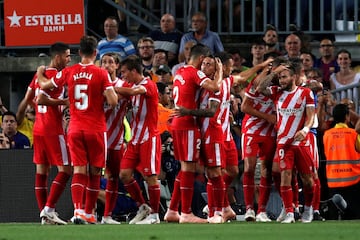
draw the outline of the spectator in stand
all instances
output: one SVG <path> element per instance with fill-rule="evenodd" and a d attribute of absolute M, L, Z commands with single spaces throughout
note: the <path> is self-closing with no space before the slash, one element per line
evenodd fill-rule
<path fill-rule="evenodd" d="M 33 102 L 29 103 L 31 104 L 27 104 L 23 105 L 20 103 L 16 114 L 18 123 L 18 130 L 24 134 L 28 137 L 30 141 L 31 147 L 33 146 L 33 130 L 35 119 L 35 110 L 33 104 Z"/>
<path fill-rule="evenodd" d="M 333 41 L 328 38 L 323 38 L 320 42 L 319 50 L 321 57 L 315 60 L 314 67 L 321 69 L 321 70 L 323 74 L 323 86 L 325 90 L 329 90 L 330 88 L 330 75 L 339 71 L 339 65 L 338 65 L 336 57 L 334 53 L 335 47 Z"/>
<path fill-rule="evenodd" d="M 0 149 L 10 149 L 10 141 L 8 137 L 7 136 L 6 137 L 4 133 L 0 133 Z"/>
<path fill-rule="evenodd" d="M 351 67 L 352 60 L 351 53 L 345 49 L 341 49 L 337 54 L 337 62 L 340 68 L 339 72 L 331 74 L 330 79 L 330 90 L 332 90 L 351 85 L 359 82 L 360 80 L 360 73 L 356 73 Z M 359 95 L 357 91 L 356 92 L 355 90 L 353 98 L 358 100 Z M 342 94 L 340 98 L 345 98 L 346 96 Z"/>
<path fill-rule="evenodd" d="M 232 73 L 233 74 L 239 73 L 248 69 L 248 67 L 244 66 L 244 63 L 246 63 L 246 60 L 240 52 L 239 49 L 236 49 L 234 48 L 227 51 L 232 55 L 233 63 L 234 61 Z"/>
<path fill-rule="evenodd" d="M 271 25 L 268 25 L 264 35 L 263 38 L 266 44 L 266 52 L 264 57 L 266 60 L 269 56 L 278 55 L 276 56 L 280 56 L 283 54 L 279 51 L 278 47 L 279 47 L 278 39 L 278 35 L 277 31 L 275 27 Z"/>
<path fill-rule="evenodd" d="M 201 43 L 206 46 L 209 47 L 212 53 L 220 52 L 224 51 L 224 48 L 222 43 L 218 34 L 209 30 L 207 30 L 207 20 L 205 14 L 201 12 L 199 12 L 192 15 L 192 31 L 183 35 L 181 39 L 180 47 L 179 52 L 182 52 L 184 49 L 186 41 L 187 42 L 190 40 Z"/>
<path fill-rule="evenodd" d="M 23 149 L 30 148 L 30 142 L 28 137 L 17 130 L 18 125 L 17 123 L 16 114 L 10 111 L 8 111 L 2 114 L 2 127 L 4 135 L 9 138 L 11 144 L 10 148 L 13 149 Z"/>
<path fill-rule="evenodd" d="M 314 63 L 316 58 L 315 57 L 311 52 L 307 51 L 302 51 L 300 55 L 300 59 L 302 63 L 302 68 L 304 72 L 306 72 L 314 67 Z"/>
<path fill-rule="evenodd" d="M 290 34 L 285 40 L 285 47 L 286 53 L 284 56 L 289 59 L 290 58 L 298 58 L 300 57 L 301 45 L 301 40 L 298 35 L 294 34 Z"/>
<path fill-rule="evenodd" d="M 160 29 L 149 32 L 149 36 L 154 40 L 155 49 L 165 49 L 168 53 L 168 58 L 169 66 L 175 65 L 178 61 L 178 57 L 179 47 L 182 35 L 182 33 L 176 29 L 176 25 L 174 16 L 166 12 L 161 18 L 160 23 Z"/>
<path fill-rule="evenodd" d="M 173 80 L 173 77 L 171 73 L 171 70 L 168 65 L 163 64 L 161 65 L 160 65 L 158 69 L 155 73 L 157 75 L 158 81 L 158 82 L 162 82 L 166 84 L 172 84 Z"/>
<path fill-rule="evenodd" d="M 138 54 L 141 60 L 144 73 L 146 72 L 147 73 L 151 71 L 153 62 L 154 54 L 154 40 L 149 37 L 146 37 L 139 39 L 137 45 L 138 50 Z"/>
<path fill-rule="evenodd" d="M 189 41 L 185 43 L 184 50 L 181 52 L 180 53 L 178 57 L 179 63 L 173 66 L 172 69 L 172 75 L 175 76 L 177 70 L 181 67 L 185 65 L 189 61 L 191 48 L 196 44 L 196 42 L 192 40 L 189 40 Z"/>
<path fill-rule="evenodd" d="M 30 145 L 32 148 L 33 144 L 33 129 L 35 118 L 35 111 L 33 107 L 34 102 L 29 103 L 29 104 L 23 99 L 20 103 L 18 107 L 18 110 L 16 114 L 17 122 L 17 126 L 18 124 L 17 130 L 27 136 L 30 142 Z M 8 111 L 8 110 L 2 103 L 1 96 L 0 99 L 0 113 L 2 114 Z"/>
<path fill-rule="evenodd" d="M 252 67 L 264 62 L 264 57 L 266 50 L 266 44 L 264 40 L 262 39 L 256 39 L 251 45 L 251 59 L 248 63 L 247 67 L 251 68 Z"/>
<path fill-rule="evenodd" d="M 151 78 L 155 83 L 158 82 L 159 78 L 156 72 L 159 68 L 160 65 L 167 65 L 168 67 L 168 58 L 167 51 L 166 51 L 162 49 L 156 49 L 154 52 L 154 54 L 151 71 L 149 72 Z"/>
<path fill-rule="evenodd" d="M 157 85 L 159 102 L 158 105 L 158 122 L 157 127 L 159 131 L 160 135 L 161 134 L 165 131 L 169 131 L 170 129 L 170 115 L 172 114 L 173 110 L 169 107 L 171 106 L 171 102 L 170 97 L 171 99 L 171 93 L 166 83 L 161 82 L 157 82 L 156 85 Z"/>
<path fill-rule="evenodd" d="M 104 30 L 106 37 L 99 41 L 97 48 L 98 52 L 97 59 L 100 59 L 104 53 L 109 52 L 114 52 L 118 54 L 122 58 L 124 58 L 130 55 L 135 54 L 136 54 L 136 50 L 133 44 L 129 39 L 122 35 L 118 34 L 118 22 L 116 17 L 112 16 L 108 17 L 107 17 L 104 23 Z"/>

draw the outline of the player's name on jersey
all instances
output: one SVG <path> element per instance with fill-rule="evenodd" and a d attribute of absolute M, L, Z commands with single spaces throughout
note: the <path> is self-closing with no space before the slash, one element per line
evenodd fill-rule
<path fill-rule="evenodd" d="M 74 81 L 78 80 L 79 79 L 85 79 L 83 78 L 90 80 L 92 79 L 93 74 L 92 74 L 85 72 L 81 72 L 73 75 Z"/>

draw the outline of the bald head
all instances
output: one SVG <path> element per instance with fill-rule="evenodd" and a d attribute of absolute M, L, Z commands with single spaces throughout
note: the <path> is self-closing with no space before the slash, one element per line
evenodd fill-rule
<path fill-rule="evenodd" d="M 290 59 L 291 58 L 295 58 L 300 56 L 301 45 L 301 41 L 299 37 L 298 36 L 294 34 L 291 34 L 286 38 L 285 43 L 285 48 Z"/>
<path fill-rule="evenodd" d="M 172 32 L 175 28 L 175 18 L 170 14 L 164 14 L 161 18 L 160 23 L 161 31 L 165 33 L 167 33 Z"/>

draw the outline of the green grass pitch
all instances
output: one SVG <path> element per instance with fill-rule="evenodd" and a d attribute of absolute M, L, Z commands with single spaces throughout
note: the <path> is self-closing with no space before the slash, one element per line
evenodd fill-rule
<path fill-rule="evenodd" d="M 242 239 L 254 239 L 275 240 L 286 239 L 293 240 L 297 239 L 308 240 L 345 240 L 360 239 L 360 221 L 337 221 L 315 222 L 308 224 L 303 224 L 299 222 L 292 224 L 282 224 L 274 222 L 270 223 L 256 223 L 236 222 L 221 224 L 171 224 L 163 223 L 155 225 L 129 225 L 125 223 L 118 225 L 69 225 L 65 226 L 47 225 L 42 226 L 38 223 L 0 223 L 0 240 L 58 240 L 82 239 L 89 240 L 113 240 L 117 239 L 132 240 L 184 240 L 195 239 L 199 240 Z"/>

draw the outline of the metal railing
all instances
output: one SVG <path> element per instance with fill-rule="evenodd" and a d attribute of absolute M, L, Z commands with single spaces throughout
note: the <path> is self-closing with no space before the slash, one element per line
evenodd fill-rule
<path fill-rule="evenodd" d="M 142 25 L 150 31 L 159 26 L 161 14 L 170 13 L 175 16 L 179 30 L 185 32 L 189 30 L 191 26 L 191 15 L 197 11 L 201 11 L 205 12 L 208 18 L 208 28 L 213 31 L 217 32 L 220 36 L 239 36 L 262 35 L 266 29 L 268 24 L 275 26 L 278 30 L 278 34 L 287 34 L 293 31 L 294 25 L 301 29 L 305 34 L 324 34 L 355 35 L 360 33 L 359 10 L 359 0 L 183 0 L 147 0 L 145 7 L 139 3 L 143 1 L 124 0 L 126 4 L 125 8 L 120 6 L 112 0 L 102 0 L 125 14 L 127 18 L 128 29 L 135 31 L 129 34 L 135 34 L 137 33 L 132 26 L 137 25 Z M 0 49 L 4 49 L 4 19 L 7 16 L 2 16 L 0 11 L 0 26 L 1 31 L 0 38 Z M 92 1 L 84 0 L 85 8 L 85 17 L 87 17 L 86 12 L 87 5 L 98 4 L 98 1 Z M 97 36 L 102 36 L 103 32 L 99 33 L 91 29 L 87 29 L 87 33 Z M 0 7 L 3 8 L 3 1 L 0 1 Z M 93 19 L 86 19 L 87 23 Z"/>
<path fill-rule="evenodd" d="M 359 0 L 189 0 L 185 1 L 163 0 L 147 0 L 148 11 L 159 3 L 157 8 L 158 16 L 154 17 L 149 15 L 151 18 L 147 21 L 152 25 L 159 25 L 159 21 L 155 21 L 163 14 L 167 12 L 173 14 L 176 18 L 178 27 L 185 32 L 189 30 L 191 22 L 191 15 L 198 11 L 205 12 L 208 17 L 208 26 L 212 31 L 216 31 L 220 35 L 252 35 L 263 34 L 268 24 L 275 26 L 281 34 L 289 33 L 295 25 L 305 33 L 318 34 L 332 33 L 343 34 L 359 33 L 359 17 L 358 13 L 359 7 Z M 125 13 L 129 11 L 129 7 L 132 8 L 136 6 L 135 1 L 124 0 L 127 4 L 126 9 L 113 5 Z M 137 16 L 129 15 L 130 19 L 133 19 L 144 25 L 141 21 L 141 11 Z M 111 0 L 103 0 L 110 4 Z M 141 6 L 136 9 L 140 10 Z"/>
<path fill-rule="evenodd" d="M 341 100 L 346 98 L 351 100 L 354 102 L 355 108 L 355 110 L 359 115 L 360 111 L 360 104 L 359 100 L 360 94 L 360 83 L 355 83 L 357 84 L 352 84 L 348 86 L 343 87 L 332 90 L 331 92 L 337 103 L 339 103 Z"/>

